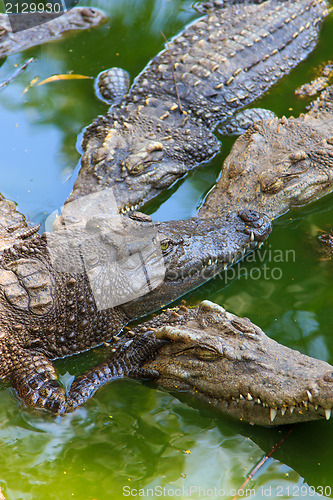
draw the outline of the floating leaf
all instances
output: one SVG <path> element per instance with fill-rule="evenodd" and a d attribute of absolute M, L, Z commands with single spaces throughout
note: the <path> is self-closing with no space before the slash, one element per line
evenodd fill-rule
<path fill-rule="evenodd" d="M 54 75 L 45 79 L 42 81 L 38 83 L 38 86 L 48 83 L 53 82 L 65 80 L 69 80 L 86 79 L 91 79 L 94 77 L 84 75 L 76 74 L 57 74 L 59 75 Z"/>
<path fill-rule="evenodd" d="M 22 93 L 25 94 L 32 86 L 36 84 L 36 83 L 39 79 L 38 75 L 37 77 L 35 77 L 23 91 Z"/>

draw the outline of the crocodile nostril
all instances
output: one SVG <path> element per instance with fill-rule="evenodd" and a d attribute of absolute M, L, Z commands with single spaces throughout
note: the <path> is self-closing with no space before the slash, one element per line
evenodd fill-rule
<path fill-rule="evenodd" d="M 333 383 L 333 372 L 325 374 L 323 378 L 325 382 Z"/>
<path fill-rule="evenodd" d="M 97 15 L 97 11 L 91 8 L 83 8 L 81 12 L 82 18 L 88 22 Z"/>
<path fill-rule="evenodd" d="M 256 212 L 248 209 L 249 210 L 244 210 L 239 212 L 239 215 L 242 220 L 249 223 L 252 222 L 252 223 L 257 221 L 260 219 L 260 215 Z"/>

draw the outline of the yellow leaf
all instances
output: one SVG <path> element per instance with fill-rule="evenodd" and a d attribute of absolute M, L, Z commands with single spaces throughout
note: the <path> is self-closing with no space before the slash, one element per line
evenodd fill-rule
<path fill-rule="evenodd" d="M 23 91 L 22 93 L 25 94 L 39 79 L 38 75 L 37 77 L 35 77 Z M 0 499 L 1 500 L 1 497 Z"/>
<path fill-rule="evenodd" d="M 39 85 L 37 86 L 47 83 L 58 81 L 67 80 L 86 79 L 92 79 L 93 77 L 77 74 L 60 74 L 58 75 L 54 75 L 45 79 L 37 84 Z"/>

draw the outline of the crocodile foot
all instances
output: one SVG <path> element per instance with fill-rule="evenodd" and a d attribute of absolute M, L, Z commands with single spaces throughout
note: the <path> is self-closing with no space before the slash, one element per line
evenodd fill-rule
<path fill-rule="evenodd" d="M 26 404 L 33 407 L 50 411 L 56 413 L 63 411 L 66 401 L 66 396 L 65 389 L 62 387 L 57 379 L 57 375 L 51 362 L 44 354 L 37 351 L 31 351 L 22 349 L 19 354 L 19 364 L 14 363 L 14 368 L 10 377 L 11 383 L 19 398 Z M 12 354 L 14 360 L 16 349 L 14 348 Z"/>
<path fill-rule="evenodd" d="M 140 335 L 131 340 L 121 341 L 121 345 L 115 349 L 115 355 L 110 359 L 95 367 L 76 379 L 72 385 L 68 395 L 66 407 L 66 413 L 71 412 L 84 403 L 101 387 L 112 380 L 125 377 L 144 379 L 151 379 L 158 378 L 159 374 L 157 370 L 143 368 L 142 365 L 149 360 L 166 341 L 154 338 L 148 335 Z M 62 413 L 61 408 L 58 413 Z"/>

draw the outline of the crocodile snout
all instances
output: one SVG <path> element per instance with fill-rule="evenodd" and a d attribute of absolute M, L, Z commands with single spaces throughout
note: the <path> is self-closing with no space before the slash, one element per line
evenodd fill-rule
<path fill-rule="evenodd" d="M 254 241 L 262 242 L 268 237 L 272 230 L 272 224 L 270 218 L 264 214 L 259 213 L 254 211 L 250 209 L 239 211 L 238 216 L 245 222 L 247 226 L 245 230 L 246 234 L 253 234 Z"/>

